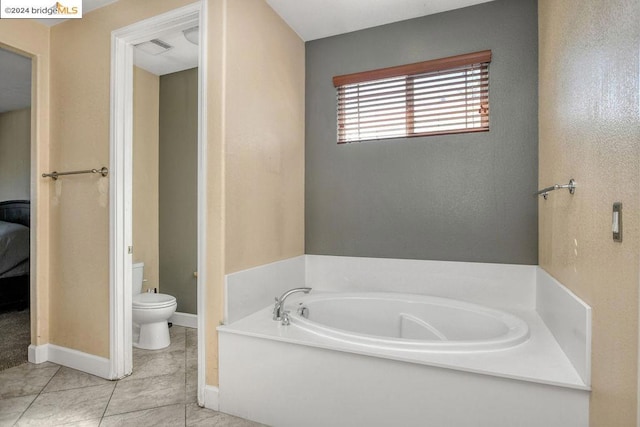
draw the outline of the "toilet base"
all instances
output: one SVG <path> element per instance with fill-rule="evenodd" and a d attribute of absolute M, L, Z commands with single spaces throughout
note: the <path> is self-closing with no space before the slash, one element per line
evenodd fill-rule
<path fill-rule="evenodd" d="M 151 350 L 156 350 L 165 348 L 170 345 L 170 338 L 168 324 L 166 320 L 160 322 L 144 324 L 140 325 L 139 337 L 137 342 L 133 341 L 133 346 L 137 348 Z"/>

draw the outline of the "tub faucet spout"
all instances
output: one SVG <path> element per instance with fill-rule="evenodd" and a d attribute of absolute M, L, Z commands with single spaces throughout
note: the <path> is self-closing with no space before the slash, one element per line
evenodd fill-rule
<path fill-rule="evenodd" d="M 273 320 L 277 321 L 281 321 L 283 325 L 289 325 L 289 319 L 288 312 L 284 310 L 284 305 L 286 298 L 290 295 L 294 293 L 300 292 L 309 293 L 312 288 L 306 287 L 300 287 L 291 289 L 283 293 L 279 298 L 277 296 L 275 299 L 275 305 L 273 311 Z"/>

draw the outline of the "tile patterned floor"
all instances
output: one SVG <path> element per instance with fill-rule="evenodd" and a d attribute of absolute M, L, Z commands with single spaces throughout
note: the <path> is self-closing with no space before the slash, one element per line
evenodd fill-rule
<path fill-rule="evenodd" d="M 37 365 L 28 363 L 0 372 L 0 426 L 148 426 L 193 426 L 248 427 L 261 426 L 256 423 L 222 413 L 200 408 L 197 404 L 197 345 L 196 330 L 175 326 L 171 330 L 171 345 L 166 349 L 155 351 L 133 349 L 133 375 L 118 381 L 110 381 L 48 362 Z"/>

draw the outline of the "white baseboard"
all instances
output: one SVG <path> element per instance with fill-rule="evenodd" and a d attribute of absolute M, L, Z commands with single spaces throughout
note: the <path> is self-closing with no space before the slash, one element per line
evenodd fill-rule
<path fill-rule="evenodd" d="M 168 321 L 172 322 L 175 326 L 180 326 L 197 329 L 197 315 L 187 313 L 175 312 Z"/>
<path fill-rule="evenodd" d="M 109 359 L 104 358 L 79 351 L 51 344 L 46 344 L 38 346 L 29 345 L 28 360 L 33 363 L 51 362 L 74 369 L 104 378 L 109 380 L 110 367 L 110 363 Z"/>
<path fill-rule="evenodd" d="M 204 392 L 204 406 L 205 408 L 217 411 L 219 410 L 219 388 L 214 386 L 205 385 Z"/>
<path fill-rule="evenodd" d="M 48 343 L 43 345 L 36 346 L 34 345 L 29 345 L 28 350 L 28 360 L 30 363 L 39 364 L 48 361 Z"/>

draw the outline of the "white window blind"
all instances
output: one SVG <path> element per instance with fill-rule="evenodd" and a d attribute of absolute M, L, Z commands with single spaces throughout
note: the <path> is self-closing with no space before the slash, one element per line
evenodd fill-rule
<path fill-rule="evenodd" d="M 388 138 L 407 137 L 483 131 L 489 131 L 489 63 L 491 59 L 491 50 L 469 54 L 354 74 L 334 77 L 334 84 L 337 88 L 337 103 L 338 143 L 372 140 Z"/>

